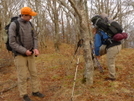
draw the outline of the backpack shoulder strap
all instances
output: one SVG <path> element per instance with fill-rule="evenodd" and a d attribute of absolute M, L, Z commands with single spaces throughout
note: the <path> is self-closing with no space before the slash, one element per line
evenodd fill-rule
<path fill-rule="evenodd" d="M 31 33 L 32 31 L 32 37 L 34 34 L 33 28 L 34 30 L 33 24 L 29 21 L 30 24 L 32 28 Z"/>
<path fill-rule="evenodd" d="M 29 20 L 30 25 L 33 27 L 33 25 Z"/>
<path fill-rule="evenodd" d="M 20 44 L 23 46 L 23 44 L 21 40 L 21 37 L 19 33 L 20 25 L 18 20 L 13 21 L 15 22 L 16 26 L 16 36 L 18 36 Z"/>
<path fill-rule="evenodd" d="M 16 36 L 20 35 L 19 34 L 20 25 L 18 21 L 18 20 L 13 21 L 15 22 L 16 26 Z"/>

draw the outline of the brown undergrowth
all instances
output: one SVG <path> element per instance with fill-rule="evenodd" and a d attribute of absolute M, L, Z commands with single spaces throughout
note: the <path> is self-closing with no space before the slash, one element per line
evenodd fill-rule
<path fill-rule="evenodd" d="M 80 61 L 77 74 L 76 83 L 74 91 L 73 101 L 134 101 L 134 53 L 134 49 L 122 49 L 120 53 L 117 57 L 116 64 L 116 68 L 118 77 L 116 81 L 105 81 L 104 78 L 108 76 L 108 71 L 105 60 L 106 58 L 105 56 L 101 57 L 100 61 L 104 69 L 104 74 L 101 74 L 97 68 L 94 72 L 94 82 L 93 86 L 86 86 L 86 85 L 82 83 L 84 68 L 84 60 L 82 56 L 82 53 L 76 56 L 72 55 L 74 54 L 74 46 L 73 46 L 66 44 L 61 44 L 59 52 L 55 52 L 51 42 L 46 43 L 48 44 L 47 48 L 43 50 L 41 50 L 41 54 L 36 59 L 36 64 L 38 71 L 38 75 L 40 79 L 41 88 L 41 92 L 43 92 L 46 96 L 45 98 L 41 99 L 32 96 L 31 93 L 31 89 L 29 79 L 28 82 L 28 92 L 30 96 L 33 101 L 71 101 L 71 97 L 72 89 L 74 81 L 73 82 L 76 66 L 77 59 L 79 56 L 80 60 Z M 12 66 L 8 66 L 6 67 L 0 68 L 0 101 L 21 101 L 18 90 L 17 85 L 16 69 L 13 64 Z"/>

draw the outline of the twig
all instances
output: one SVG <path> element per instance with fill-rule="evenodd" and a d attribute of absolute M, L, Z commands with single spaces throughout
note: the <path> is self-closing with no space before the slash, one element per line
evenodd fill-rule
<path fill-rule="evenodd" d="M 0 94 L 2 94 L 9 91 L 14 88 L 17 87 L 17 83 L 18 82 L 14 83 L 13 84 L 11 87 L 7 88 L 0 92 Z M 10 80 L 9 81 L 4 83 L 0 84 L 0 86 L 5 85 L 3 84 L 14 82 Z"/>

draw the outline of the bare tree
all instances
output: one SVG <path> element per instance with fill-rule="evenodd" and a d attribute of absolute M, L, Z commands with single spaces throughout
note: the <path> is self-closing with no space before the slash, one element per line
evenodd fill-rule
<path fill-rule="evenodd" d="M 90 43 L 90 37 L 89 35 L 90 31 L 89 33 L 88 23 L 89 21 L 87 17 L 87 14 L 86 7 L 87 9 L 86 0 L 69 0 L 65 2 L 66 1 L 59 0 L 64 6 L 64 7 L 68 8 L 68 10 L 72 12 L 72 13 L 75 17 L 76 19 L 78 28 L 80 32 L 80 36 L 84 41 L 84 47 L 83 45 L 84 50 L 85 66 L 85 70 L 84 77 L 86 80 L 86 84 L 89 85 L 91 84 L 92 86 L 93 82 L 93 64 L 91 56 L 91 51 L 89 41 Z M 71 6 L 68 6 L 69 5 Z"/>
<path fill-rule="evenodd" d="M 60 32 L 59 34 L 59 14 L 60 8 L 60 4 L 57 3 L 57 0 L 48 0 L 47 3 L 48 6 L 49 4 L 48 8 L 49 14 L 52 21 L 54 25 L 54 33 L 55 31 L 54 36 L 55 36 L 54 39 L 54 46 L 56 51 L 59 51 L 59 44 L 60 46 L 59 41 L 60 38 L 59 37 Z"/>
<path fill-rule="evenodd" d="M 7 35 L 5 33 L 5 27 L 10 21 L 11 17 L 18 15 L 19 10 L 21 10 L 18 8 L 23 6 L 24 5 L 20 5 L 22 1 L 23 0 L 17 1 L 19 0 L 12 0 L 4 1 L 6 0 L 1 0 L 0 5 L 0 10 L 1 8 L 0 12 L 1 18 L 0 16 L 1 22 L 1 28 L 0 33 L 1 31 L 0 38 L 0 47 L 3 48 L 4 41 L 3 40 L 3 36 Z M 17 6 L 14 6 L 15 5 Z"/>

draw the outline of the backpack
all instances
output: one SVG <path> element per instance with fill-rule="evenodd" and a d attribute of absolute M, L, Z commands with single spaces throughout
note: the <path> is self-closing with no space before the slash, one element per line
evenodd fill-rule
<path fill-rule="evenodd" d="M 6 48 L 8 51 L 12 51 L 12 49 L 10 45 L 9 44 L 9 32 L 8 34 L 9 30 L 9 29 L 11 22 L 15 22 L 16 26 L 16 36 L 20 35 L 19 34 L 19 23 L 17 19 L 18 19 L 18 16 L 14 16 L 16 17 L 12 17 L 9 24 L 5 26 L 6 33 L 7 35 L 7 39 L 5 45 L 6 43 Z"/>
<path fill-rule="evenodd" d="M 92 16 L 91 20 L 94 26 L 104 31 L 105 32 L 109 31 L 108 30 L 109 25 L 108 24 L 108 19 L 107 18 L 103 18 L 99 15 L 97 15 L 93 17 Z"/>
<path fill-rule="evenodd" d="M 121 39 L 126 39 L 128 35 L 126 34 L 128 33 L 122 33 L 123 30 L 121 26 L 118 22 L 110 20 L 106 17 L 103 17 L 99 15 L 97 15 L 93 17 L 92 16 L 91 20 L 94 26 L 97 27 L 97 28 L 102 30 L 108 34 L 108 36 L 112 38 L 113 40 L 118 41 L 123 40 Z"/>

